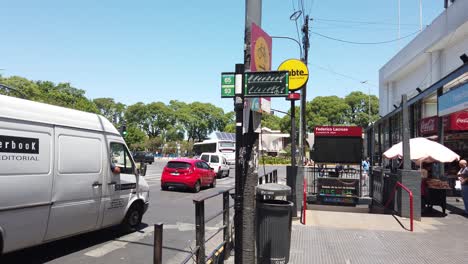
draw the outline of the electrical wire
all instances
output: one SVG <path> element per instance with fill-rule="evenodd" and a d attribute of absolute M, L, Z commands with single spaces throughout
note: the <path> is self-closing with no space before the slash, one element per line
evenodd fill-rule
<path fill-rule="evenodd" d="M 311 65 L 318 68 L 336 75 L 352 80 L 358 82 L 362 84 L 362 80 L 359 79 L 348 75 L 337 72 L 332 69 L 328 68 L 312 63 L 309 64 Z M 378 87 L 376 85 L 372 83 L 367 82 L 364 84 L 370 85 L 370 87 L 374 88 Z"/>
<path fill-rule="evenodd" d="M 350 44 L 363 45 L 373 45 L 390 43 L 394 42 L 407 38 L 420 32 L 419 30 L 412 33 L 402 37 L 395 39 L 386 41 L 374 42 L 357 42 L 340 39 L 328 36 L 317 32 L 311 31 L 310 30 L 311 33 L 322 37 L 325 38 L 336 41 Z"/>
<path fill-rule="evenodd" d="M 398 23 L 381 22 L 377 21 L 366 21 L 348 20 L 339 20 L 327 19 L 315 18 L 311 18 L 315 21 L 323 23 L 331 22 L 344 23 L 366 24 L 370 24 L 389 25 L 394 25 L 398 26 Z M 419 27 L 419 24 L 413 24 L 408 23 L 404 24 L 399 24 L 402 25 L 411 26 L 415 26 Z M 327 22 L 322 22 L 322 21 L 326 21 Z"/>

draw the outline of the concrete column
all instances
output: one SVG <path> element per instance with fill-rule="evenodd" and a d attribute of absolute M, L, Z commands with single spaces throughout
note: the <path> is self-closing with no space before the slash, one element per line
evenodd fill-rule
<path fill-rule="evenodd" d="M 419 171 L 415 170 L 398 170 L 398 176 L 402 184 L 412 191 L 413 197 L 413 211 L 414 220 L 421 221 L 421 177 Z M 410 218 L 410 201 L 408 193 L 400 188 L 398 188 L 398 192 L 396 196 L 398 197 L 397 202 L 398 213 L 403 217 Z"/>

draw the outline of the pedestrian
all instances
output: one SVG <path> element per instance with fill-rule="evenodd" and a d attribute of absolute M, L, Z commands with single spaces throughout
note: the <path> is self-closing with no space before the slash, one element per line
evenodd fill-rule
<path fill-rule="evenodd" d="M 368 157 L 362 161 L 363 177 L 360 179 L 363 181 L 363 185 L 361 186 L 366 186 L 369 170 L 369 159 Z"/>
<path fill-rule="evenodd" d="M 461 183 L 462 193 L 463 200 L 465 208 L 465 215 L 468 215 L 468 172 L 467 161 L 465 160 L 460 160 L 459 164 L 460 168 L 459 172 L 457 173 L 458 179 Z"/>

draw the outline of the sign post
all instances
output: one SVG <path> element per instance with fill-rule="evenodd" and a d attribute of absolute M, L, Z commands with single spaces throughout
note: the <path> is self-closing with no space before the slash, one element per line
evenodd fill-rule
<path fill-rule="evenodd" d="M 221 78 L 221 97 L 224 98 L 234 98 L 235 94 L 235 73 L 222 73 Z"/>

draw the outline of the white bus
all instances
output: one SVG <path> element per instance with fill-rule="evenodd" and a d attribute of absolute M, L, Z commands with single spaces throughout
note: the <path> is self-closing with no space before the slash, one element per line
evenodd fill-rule
<path fill-rule="evenodd" d="M 209 139 L 211 140 L 205 140 L 202 142 L 194 143 L 193 149 L 194 155 L 199 156 L 204 152 L 219 153 L 224 154 L 222 155 L 226 157 L 227 162 L 231 165 L 235 164 L 235 141 L 225 140 L 219 140 L 217 139 L 213 140 Z"/>

